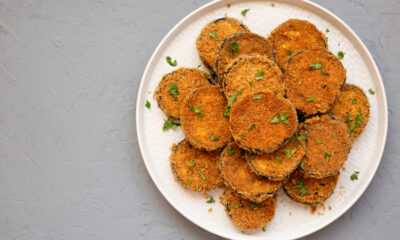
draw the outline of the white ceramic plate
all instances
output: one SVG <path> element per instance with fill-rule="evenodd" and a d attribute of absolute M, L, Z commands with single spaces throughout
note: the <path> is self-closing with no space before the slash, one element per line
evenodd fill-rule
<path fill-rule="evenodd" d="M 136 113 L 138 141 L 145 164 L 155 184 L 167 200 L 185 217 L 202 228 L 220 236 L 232 239 L 289 239 L 301 237 L 321 229 L 339 217 L 353 205 L 365 190 L 372 179 L 381 159 L 385 143 L 387 131 L 387 103 L 383 84 L 378 70 L 369 52 L 359 38 L 344 22 L 327 10 L 313 3 L 306 1 L 292 1 L 288 0 L 274 1 L 275 6 L 269 1 L 257 1 L 233 0 L 231 1 L 214 1 L 200 8 L 187 16 L 172 29 L 161 42 L 153 54 L 144 72 L 138 95 Z M 226 15 L 240 19 L 255 33 L 265 36 L 281 23 L 290 18 L 295 18 L 308 20 L 316 25 L 322 32 L 327 28 L 331 31 L 325 34 L 330 38 L 328 42 L 330 51 L 335 54 L 340 50 L 345 51 L 345 56 L 342 61 L 347 71 L 347 82 L 356 84 L 367 90 L 371 88 L 375 90 L 375 95 L 367 94 L 371 105 L 370 116 L 370 121 L 361 137 L 353 144 L 353 148 L 345 165 L 345 170 L 341 172 L 340 179 L 334 194 L 325 203 L 325 209 L 319 208 L 314 214 L 310 214 L 310 209 L 301 204 L 291 201 L 282 191 L 278 191 L 278 204 L 274 220 L 266 225 L 266 233 L 259 229 L 243 232 L 228 219 L 222 205 L 218 203 L 221 190 L 217 190 L 210 193 L 217 201 L 213 204 L 208 204 L 202 194 L 188 191 L 175 182 L 169 164 L 170 146 L 184 138 L 184 134 L 180 128 L 163 132 L 162 127 L 165 116 L 157 107 L 157 103 L 153 98 L 153 93 L 159 81 L 163 75 L 176 69 L 168 65 L 165 59 L 167 55 L 178 61 L 178 67 L 196 67 L 201 64 L 196 50 L 195 41 L 202 27 L 212 20 Z M 351 181 L 350 176 L 355 170 L 360 172 L 358 181 Z M 152 103 L 151 111 L 145 108 L 146 99 Z M 240 12 L 247 8 L 251 9 L 244 18 Z M 213 212 L 207 212 L 211 206 Z M 226 7 L 229 2 L 231 7 Z"/>

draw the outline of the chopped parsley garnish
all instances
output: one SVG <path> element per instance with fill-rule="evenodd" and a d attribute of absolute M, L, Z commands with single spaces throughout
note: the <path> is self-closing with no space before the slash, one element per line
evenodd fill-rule
<path fill-rule="evenodd" d="M 172 61 L 171 57 L 169 56 L 167 56 L 166 59 L 167 63 L 171 66 L 177 66 L 177 60 Z"/>
<path fill-rule="evenodd" d="M 304 133 L 302 135 L 298 136 L 295 134 L 294 136 L 296 140 L 300 142 L 301 141 L 305 140 L 306 136 L 308 133 L 308 131 L 304 131 Z"/>
<path fill-rule="evenodd" d="M 325 82 L 324 84 L 323 82 L 321 85 L 322 88 L 325 88 L 326 86 Z"/>
<path fill-rule="evenodd" d="M 317 144 L 321 144 L 325 142 L 321 140 L 319 140 L 318 139 Z"/>
<path fill-rule="evenodd" d="M 234 204 L 233 206 L 235 209 L 239 208 L 239 205 L 238 204 Z"/>
<path fill-rule="evenodd" d="M 265 227 L 262 227 L 262 231 L 265 232 L 266 231 Z"/>
<path fill-rule="evenodd" d="M 287 118 L 287 114 L 286 113 L 282 113 L 281 115 L 280 113 L 280 117 L 279 115 L 281 122 L 283 122 L 285 124 L 289 124 L 289 119 Z"/>
<path fill-rule="evenodd" d="M 243 89 L 240 89 L 240 90 L 236 92 L 230 97 L 229 96 L 228 103 L 228 107 L 230 107 L 235 101 L 238 95 L 242 93 L 243 91 Z"/>
<path fill-rule="evenodd" d="M 192 167 L 196 164 L 196 160 L 195 160 L 188 165 L 191 167 Z"/>
<path fill-rule="evenodd" d="M 374 95 L 375 93 L 375 91 L 374 90 L 370 88 L 369 90 L 368 90 L 370 94 Z"/>
<path fill-rule="evenodd" d="M 210 134 L 209 137 L 211 141 L 217 141 L 220 139 L 218 137 L 214 137 L 213 134 Z"/>
<path fill-rule="evenodd" d="M 327 28 L 326 27 L 326 32 L 327 32 L 331 31 Z"/>
<path fill-rule="evenodd" d="M 300 167 L 300 168 L 304 170 L 304 162 L 301 162 Z"/>
<path fill-rule="evenodd" d="M 324 75 L 328 75 L 328 73 L 323 71 L 321 71 L 321 74 Z"/>
<path fill-rule="evenodd" d="M 280 163 L 280 158 L 278 154 L 276 153 L 275 152 L 275 157 L 278 163 L 279 161 Z"/>
<path fill-rule="evenodd" d="M 257 80 L 261 80 L 263 77 L 265 71 L 261 70 L 257 71 L 257 73 L 255 75 L 255 79 Z"/>
<path fill-rule="evenodd" d="M 192 178 L 191 180 L 190 178 L 188 183 L 191 184 L 193 182 Z"/>
<path fill-rule="evenodd" d="M 248 131 L 250 131 L 257 125 L 253 123 L 253 124 L 250 125 L 248 129 Z"/>
<path fill-rule="evenodd" d="M 354 104 L 358 101 L 356 100 L 358 99 L 354 98 L 351 103 L 352 104 Z"/>
<path fill-rule="evenodd" d="M 330 153 L 325 151 L 324 154 L 325 159 L 326 157 L 326 162 L 329 162 L 329 159 L 331 155 Z"/>
<path fill-rule="evenodd" d="M 251 202 L 249 202 L 248 206 L 252 208 L 253 210 L 257 210 L 258 208 L 258 204 Z"/>
<path fill-rule="evenodd" d="M 357 180 L 358 180 L 358 176 L 359 172 L 357 171 L 355 171 L 350 177 L 350 178 L 352 181 Z"/>
<path fill-rule="evenodd" d="M 344 57 L 345 53 L 343 51 L 339 51 L 337 55 L 340 60 L 342 60 Z"/>
<path fill-rule="evenodd" d="M 206 203 L 210 204 L 215 202 L 214 198 L 211 196 L 210 195 L 210 199 L 206 201 Z"/>
<path fill-rule="evenodd" d="M 220 41 L 220 40 L 216 35 L 215 31 L 211 31 L 210 33 L 209 31 L 209 36 L 213 38 L 218 41 Z"/>
<path fill-rule="evenodd" d="M 200 64 L 196 67 L 199 68 L 201 67 L 201 64 Z"/>
<path fill-rule="evenodd" d="M 253 98 L 254 100 L 261 99 L 261 95 L 255 95 L 257 96 L 253 96 Z"/>
<path fill-rule="evenodd" d="M 199 114 L 199 118 L 201 121 L 203 117 L 203 113 L 202 110 L 198 107 L 193 107 L 195 113 Z"/>
<path fill-rule="evenodd" d="M 275 7 L 275 4 L 273 3 L 270 5 L 273 7 Z"/>
<path fill-rule="evenodd" d="M 241 136 L 245 139 L 246 139 L 246 135 L 243 133 L 241 133 Z"/>
<path fill-rule="evenodd" d="M 206 180 L 206 178 L 202 172 L 200 171 L 198 171 L 198 173 L 201 179 L 204 181 Z"/>
<path fill-rule="evenodd" d="M 174 98 L 177 98 L 178 94 L 179 96 L 178 85 L 176 83 L 172 82 L 171 82 L 169 86 L 168 91 Z"/>
<path fill-rule="evenodd" d="M 311 64 L 309 67 L 309 69 L 314 70 L 322 68 L 322 66 L 323 66 L 321 62 L 315 64 Z"/>
<path fill-rule="evenodd" d="M 305 100 L 308 102 L 311 102 L 315 100 L 315 97 L 311 97 Z"/>
<path fill-rule="evenodd" d="M 249 81 L 249 84 L 252 88 L 253 84 L 253 81 Z"/>
<path fill-rule="evenodd" d="M 145 107 L 149 109 L 151 108 L 151 103 L 147 100 L 146 99 Z"/>
<path fill-rule="evenodd" d="M 326 37 L 325 41 L 328 42 L 328 37 Z"/>
<path fill-rule="evenodd" d="M 349 132 L 356 133 L 354 130 L 355 128 L 359 126 L 363 118 L 362 116 L 363 112 L 362 114 L 362 110 L 363 109 L 359 108 L 359 114 L 356 115 L 355 122 L 354 124 L 350 126 L 349 131 Z"/>
<path fill-rule="evenodd" d="M 224 116 L 226 117 L 230 115 L 230 107 L 228 107 L 224 110 L 223 115 Z"/>
<path fill-rule="evenodd" d="M 297 185 L 292 186 L 293 189 L 299 189 L 299 192 L 301 196 L 303 196 L 308 193 L 308 191 L 304 186 L 304 182 L 300 180 L 298 180 L 296 184 Z"/>
<path fill-rule="evenodd" d="M 279 123 L 279 115 L 278 115 L 274 117 L 271 121 L 271 123 Z"/>
<path fill-rule="evenodd" d="M 241 11 L 241 15 L 244 16 L 245 16 L 250 9 L 245 9 Z"/>
<path fill-rule="evenodd" d="M 286 157 L 289 159 L 294 155 L 297 149 L 295 148 L 293 149 L 289 150 L 291 149 L 285 149 L 284 148 L 283 153 L 285 153 Z"/>
<path fill-rule="evenodd" d="M 346 116 L 347 121 L 350 123 L 352 119 L 351 116 Z"/>
<path fill-rule="evenodd" d="M 173 118 L 169 118 L 165 120 L 164 119 L 163 131 L 165 131 L 171 128 L 174 129 L 181 124 L 176 123 L 173 123 Z"/>
<path fill-rule="evenodd" d="M 231 50 L 229 53 L 230 56 L 232 56 L 234 52 L 238 52 L 239 50 L 239 44 L 235 42 L 230 44 Z"/>
<path fill-rule="evenodd" d="M 231 146 L 230 149 L 229 148 L 228 153 L 230 156 L 234 154 L 235 152 L 233 148 Z"/>
<path fill-rule="evenodd" d="M 293 53 L 293 51 L 291 50 L 289 50 L 285 53 L 288 55 L 292 55 Z"/>

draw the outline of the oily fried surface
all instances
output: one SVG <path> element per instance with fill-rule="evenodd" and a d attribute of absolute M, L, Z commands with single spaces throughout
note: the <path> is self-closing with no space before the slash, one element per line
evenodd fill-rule
<path fill-rule="evenodd" d="M 163 76 L 156 89 L 154 94 L 154 98 L 156 99 L 161 110 L 169 117 L 178 118 L 180 117 L 179 113 L 181 104 L 189 93 L 192 93 L 195 89 L 203 86 L 207 86 L 211 85 L 210 82 L 211 76 L 207 73 L 197 69 L 191 68 L 183 68 L 179 68 L 179 69 L 167 74 Z M 169 90 L 172 82 L 177 85 L 178 95 L 174 97 Z"/>
<path fill-rule="evenodd" d="M 288 195 L 292 199 L 301 203 L 309 205 L 315 205 L 323 202 L 330 197 L 334 190 L 337 184 L 339 177 L 339 173 L 328 177 L 322 178 L 313 178 L 305 176 L 301 171 L 296 170 L 290 177 L 288 181 L 284 185 L 284 190 Z M 305 190 L 300 189 L 302 185 Z"/>
<path fill-rule="evenodd" d="M 323 115 L 320 117 L 316 116 L 305 121 L 306 128 L 301 131 L 303 135 L 306 131 L 306 146 L 305 155 L 302 161 L 304 165 L 303 171 L 311 176 L 318 178 L 321 178 L 333 175 L 339 172 L 340 169 L 346 161 L 351 148 L 351 142 L 347 126 L 342 121 L 334 119 L 328 115 Z"/>
<path fill-rule="evenodd" d="M 330 113 L 344 122 L 348 126 L 350 133 L 350 137 L 353 142 L 363 131 L 367 124 L 369 120 L 369 115 L 370 105 L 367 97 L 364 92 L 360 87 L 350 84 L 345 84 L 341 92 L 330 110 Z"/>
<path fill-rule="evenodd" d="M 184 187 L 190 190 L 202 192 L 208 191 L 214 188 L 218 185 L 222 183 L 222 177 L 219 168 L 219 156 L 221 151 L 213 151 L 209 152 L 192 147 L 187 140 L 183 140 L 173 149 L 170 158 L 171 167 L 175 180 L 179 182 Z"/>
<path fill-rule="evenodd" d="M 286 99 L 269 91 L 253 94 L 249 94 L 241 97 L 232 105 L 230 113 L 230 127 L 233 137 L 240 147 L 257 153 L 266 153 L 273 152 L 286 142 L 295 132 L 298 124 L 297 113 L 292 103 Z M 270 122 L 279 115 L 285 115 L 287 119 L 286 124 L 282 121 L 275 123 Z"/>
<path fill-rule="evenodd" d="M 232 34 L 242 32 L 249 32 L 248 28 L 242 23 L 236 19 L 227 17 L 214 20 L 206 25 L 202 30 L 196 41 L 196 44 L 200 58 L 206 66 L 210 69 L 212 69 L 218 53 L 218 50 L 225 38 Z M 213 32 L 218 40 L 211 36 L 210 37 L 210 32 Z"/>
<path fill-rule="evenodd" d="M 307 21 L 303 20 L 293 19 L 289 19 L 289 20 L 281 24 L 276 28 L 272 31 L 268 39 L 271 43 L 275 51 L 277 62 L 280 68 L 284 69 L 286 63 L 289 58 L 294 54 L 304 49 L 314 47 L 328 48 L 325 38 L 325 35 L 317 29 L 314 25 Z"/>
<path fill-rule="evenodd" d="M 287 89 L 287 96 L 290 101 L 292 101 L 296 108 L 307 115 L 312 115 L 318 113 L 324 113 L 329 110 L 329 109 L 339 94 L 346 80 L 346 71 L 337 57 L 321 48 L 312 48 L 300 52 L 292 57 L 289 61 L 286 69 L 284 73 L 284 81 Z M 318 69 L 311 69 L 310 66 L 321 62 L 322 67 Z"/>
<path fill-rule="evenodd" d="M 272 195 L 281 187 L 282 183 L 278 181 L 274 182 L 262 177 L 258 177 L 255 173 L 251 172 L 250 167 L 247 162 L 246 157 L 243 150 L 238 147 L 233 141 L 226 146 L 221 154 L 220 159 L 220 168 L 222 176 L 227 186 L 231 188 L 239 195 L 244 198 L 257 202 L 261 202 L 263 201 Z"/>
<path fill-rule="evenodd" d="M 262 91 L 268 91 L 268 90 L 283 96 L 285 93 L 285 86 L 283 80 L 283 75 L 278 66 L 266 56 L 254 55 L 243 55 L 235 59 L 234 59 L 228 70 L 223 83 L 224 87 L 224 93 L 227 98 L 231 97 L 236 92 L 240 90 L 244 90 L 242 95 L 256 93 Z M 264 71 L 261 79 L 257 79 L 256 74 L 260 71 Z"/>
<path fill-rule="evenodd" d="M 283 180 L 298 167 L 305 153 L 305 140 L 300 136 L 296 136 L 296 138 L 291 138 L 290 142 L 284 146 L 280 147 L 279 149 L 274 152 L 260 155 L 254 155 L 254 157 L 248 157 L 248 162 L 253 172 L 259 175 L 265 176 L 270 180 L 275 181 L 279 180 Z"/>
<path fill-rule="evenodd" d="M 218 55 L 215 64 L 214 68 L 216 72 L 218 79 L 219 83 L 222 84 L 222 81 L 226 72 L 226 68 L 234 59 L 240 55 L 259 54 L 267 57 L 273 61 L 275 61 L 275 55 L 272 46 L 269 41 L 265 38 L 256 34 L 252 33 L 236 33 L 238 34 L 233 34 L 224 40 L 218 51 Z M 239 47 L 239 51 L 236 52 L 232 51 L 231 44 L 237 43 Z"/>
<path fill-rule="evenodd" d="M 254 203 L 248 200 L 241 198 L 235 194 L 232 190 L 229 189 L 224 192 L 224 200 L 223 202 L 228 216 L 234 224 L 244 229 L 251 229 L 263 227 L 267 223 L 273 219 L 276 207 L 276 195 L 272 196 L 268 198 L 264 201 L 260 203 Z"/>
<path fill-rule="evenodd" d="M 187 97 L 181 107 L 180 112 L 181 122 L 182 128 L 187 138 L 192 145 L 197 148 L 201 148 L 209 151 L 221 148 L 232 139 L 229 127 L 229 118 L 222 115 L 227 106 L 227 102 L 220 89 L 218 86 L 210 86 L 208 87 L 199 88 Z"/>

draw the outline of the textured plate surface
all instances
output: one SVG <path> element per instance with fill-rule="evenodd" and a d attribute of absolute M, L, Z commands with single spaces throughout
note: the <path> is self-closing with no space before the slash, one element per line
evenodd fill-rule
<path fill-rule="evenodd" d="M 275 5 L 267 1 L 251 1 L 238 0 L 230 1 L 231 7 L 227 7 L 227 1 L 216 1 L 206 5 L 187 16 L 171 30 L 158 46 L 145 69 L 138 94 L 136 113 L 138 139 L 144 161 L 155 184 L 168 201 L 183 215 L 191 221 L 203 228 L 218 235 L 232 239 L 289 239 L 301 237 L 321 229 L 336 219 L 352 206 L 365 190 L 372 179 L 379 164 L 384 148 L 387 131 L 387 105 L 384 87 L 378 70 L 371 56 L 365 46 L 352 30 L 332 13 L 313 3 L 306 1 L 274 1 Z M 223 206 L 217 202 L 221 193 L 219 189 L 209 193 L 217 200 L 214 204 L 207 204 L 202 194 L 187 191 L 174 181 L 169 164 L 170 146 L 184 138 L 184 134 L 180 128 L 163 132 L 162 127 L 165 116 L 157 107 L 157 103 L 153 98 L 153 93 L 159 81 L 163 75 L 176 69 L 165 62 L 166 55 L 178 60 L 178 67 L 196 67 L 201 64 L 195 46 L 195 40 L 202 27 L 210 21 L 226 15 L 243 20 L 252 32 L 265 36 L 281 23 L 290 18 L 304 19 L 314 23 L 322 32 L 328 27 L 329 49 L 335 55 L 340 49 L 346 53 L 342 61 L 347 71 L 347 82 L 361 86 L 366 91 L 370 88 L 375 89 L 375 96 L 367 93 L 371 106 L 370 121 L 361 137 L 353 144 L 353 148 L 341 174 L 338 185 L 332 197 L 327 200 L 323 208 L 318 208 L 315 214 L 310 214 L 310 208 L 292 201 L 280 190 L 278 194 L 277 210 L 274 220 L 266 226 L 266 233 L 258 229 L 243 232 L 232 223 L 226 215 Z M 355 170 L 360 172 L 358 181 L 351 181 L 350 176 Z M 152 105 L 151 111 L 145 108 L 146 99 L 150 101 Z M 246 8 L 251 9 L 244 18 L 240 12 Z M 207 211 L 212 206 L 212 212 Z"/>

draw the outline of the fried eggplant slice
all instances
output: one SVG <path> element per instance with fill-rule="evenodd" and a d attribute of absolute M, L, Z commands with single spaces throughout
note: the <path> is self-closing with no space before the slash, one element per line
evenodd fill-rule
<path fill-rule="evenodd" d="M 239 148 L 236 143 L 232 142 L 225 147 L 220 156 L 220 168 L 222 176 L 226 185 L 235 191 L 240 196 L 255 202 L 261 202 L 270 197 L 281 187 L 283 182 L 279 181 L 270 181 L 266 178 L 259 176 L 252 172 L 246 158 L 245 151 Z"/>
<path fill-rule="evenodd" d="M 339 173 L 328 177 L 322 178 L 315 178 L 309 177 L 300 171 L 296 170 L 290 177 L 288 181 L 284 185 L 284 190 L 291 199 L 298 202 L 312 206 L 316 205 L 323 202 L 331 196 L 337 184 L 339 177 Z"/>
<path fill-rule="evenodd" d="M 210 86 L 197 89 L 187 97 L 181 107 L 180 112 L 181 122 L 182 128 L 188 140 L 194 147 L 204 149 L 208 151 L 216 150 L 216 149 L 221 148 L 227 144 L 232 138 L 229 127 L 229 118 L 223 115 L 227 105 L 227 101 L 220 90 L 219 86 Z"/>
<path fill-rule="evenodd" d="M 314 47 L 328 48 L 325 35 L 316 28 L 316 26 L 309 22 L 304 20 L 290 19 L 285 22 L 281 24 L 276 28 L 272 31 L 268 39 L 271 43 L 275 51 L 276 56 L 278 65 L 281 69 L 285 69 L 285 64 L 292 55 L 304 49 Z"/>
<path fill-rule="evenodd" d="M 243 91 L 242 95 L 255 93 L 263 91 L 271 91 L 282 96 L 285 95 L 285 86 L 283 80 L 283 75 L 278 66 L 271 60 L 268 57 L 259 55 L 241 55 L 233 61 L 226 74 L 223 84 L 225 97 L 229 98 L 239 90 Z"/>
<path fill-rule="evenodd" d="M 255 203 L 237 196 L 232 190 L 229 189 L 224 192 L 224 198 L 223 203 L 228 216 L 235 225 L 244 229 L 249 229 L 260 228 L 262 227 L 273 219 L 275 214 L 277 197 L 276 195 L 271 196 L 264 201 L 260 203 Z"/>
<path fill-rule="evenodd" d="M 310 48 L 302 51 L 296 54 L 289 59 L 284 75 L 284 81 L 286 86 L 287 96 L 290 101 L 292 101 L 296 108 L 298 110 L 309 116 L 318 113 L 324 113 L 328 111 L 341 91 L 346 79 L 346 71 L 337 57 L 321 48 Z"/>
<path fill-rule="evenodd" d="M 169 117 L 172 117 L 176 119 L 180 119 L 180 107 L 187 95 L 191 93 L 196 89 L 200 87 L 206 86 L 210 86 L 211 76 L 207 73 L 203 71 L 197 69 L 191 68 L 180 68 L 176 70 L 163 76 L 156 89 L 153 97 L 157 100 L 159 108 Z"/>
<path fill-rule="evenodd" d="M 245 32 L 249 32 L 249 28 L 236 19 L 228 17 L 225 17 L 214 20 L 206 25 L 201 31 L 196 41 L 196 44 L 199 56 L 205 66 L 211 70 L 215 71 L 213 67 L 218 54 L 218 50 L 223 41 L 230 35 L 236 33 Z"/>
<path fill-rule="evenodd" d="M 302 161 L 302 166 L 301 170 L 312 177 L 318 178 L 322 178 L 334 175 L 338 172 L 345 162 L 351 149 L 351 141 L 347 126 L 342 121 L 338 120 L 331 116 L 327 115 L 322 115 L 321 117 L 317 116 L 310 118 L 305 121 L 306 128 L 300 131 L 301 135 L 306 133 L 305 155 Z"/>
<path fill-rule="evenodd" d="M 226 67 L 230 65 L 233 60 L 240 55 L 256 54 L 268 57 L 270 59 L 275 62 L 275 54 L 271 44 L 267 39 L 263 37 L 253 33 L 236 33 L 238 34 L 233 34 L 224 40 L 219 49 L 214 68 L 216 73 L 219 84 L 222 84 L 224 76 L 226 73 Z M 238 47 L 238 51 L 233 51 L 231 47 L 236 45 Z"/>
<path fill-rule="evenodd" d="M 253 172 L 259 175 L 266 177 L 272 181 L 276 181 L 285 180 L 299 165 L 302 159 L 305 154 L 305 135 L 301 136 L 295 135 L 288 144 L 279 148 L 279 149 L 274 152 L 260 155 L 256 155 L 247 157 L 248 162 Z"/>
<path fill-rule="evenodd" d="M 344 122 L 348 126 L 351 140 L 353 141 L 358 138 L 365 128 L 369 120 L 370 110 L 370 105 L 367 97 L 364 91 L 360 87 L 350 84 L 345 84 L 341 92 L 329 112 L 336 117 Z"/>
<path fill-rule="evenodd" d="M 222 183 L 222 177 L 219 168 L 219 158 L 221 151 L 212 151 L 208 152 L 203 150 L 197 149 L 190 145 L 186 139 L 173 147 L 171 156 L 170 157 L 170 164 L 175 180 L 181 184 L 184 188 L 195 191 L 204 192 L 211 190 Z"/>
<path fill-rule="evenodd" d="M 269 91 L 245 95 L 240 98 L 231 106 L 230 115 L 230 129 L 235 140 L 240 147 L 258 154 L 273 152 L 286 143 L 295 132 L 298 125 L 297 113 L 292 103 L 286 99 Z"/>

